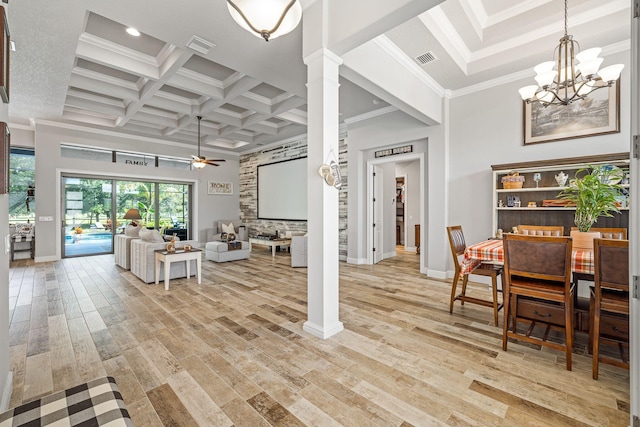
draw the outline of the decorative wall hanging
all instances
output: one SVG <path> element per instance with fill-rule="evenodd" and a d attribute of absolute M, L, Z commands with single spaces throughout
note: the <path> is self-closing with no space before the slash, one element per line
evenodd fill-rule
<path fill-rule="evenodd" d="M 233 195 L 233 182 L 220 182 L 208 181 L 208 195 Z"/>
<path fill-rule="evenodd" d="M 327 185 L 334 187 L 338 189 L 341 187 L 342 183 L 340 168 L 336 158 L 335 154 L 331 148 L 330 151 L 324 164 L 320 166 L 318 172 L 320 176 L 324 179 Z"/>

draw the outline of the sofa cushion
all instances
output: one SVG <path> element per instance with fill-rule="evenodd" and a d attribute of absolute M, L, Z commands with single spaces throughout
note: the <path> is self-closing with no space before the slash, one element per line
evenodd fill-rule
<path fill-rule="evenodd" d="M 126 228 L 124 234 L 130 237 L 139 237 L 140 231 L 141 231 L 141 227 L 139 226 L 135 226 L 131 224 L 129 224 Z"/>
<path fill-rule="evenodd" d="M 213 241 L 215 242 L 207 242 L 205 246 L 205 250 L 219 253 L 228 251 L 228 244 L 224 242 L 217 242 Z"/>
<path fill-rule="evenodd" d="M 229 224 L 222 223 L 221 228 L 221 232 L 224 233 L 231 233 L 236 234 L 236 231 L 232 222 L 227 223 Z"/>
<path fill-rule="evenodd" d="M 161 234 L 160 234 L 158 230 L 152 229 L 142 228 L 139 233 L 139 237 L 143 240 L 149 242 L 163 242 L 165 241 Z"/>

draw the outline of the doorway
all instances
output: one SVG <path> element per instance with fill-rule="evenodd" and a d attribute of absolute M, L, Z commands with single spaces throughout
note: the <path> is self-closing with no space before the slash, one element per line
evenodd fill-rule
<path fill-rule="evenodd" d="M 368 222 L 367 239 L 367 264 L 374 264 L 376 257 L 381 255 L 378 248 L 393 247 L 393 252 L 388 252 L 386 256 L 393 256 L 395 252 L 397 234 L 396 175 L 386 176 L 382 179 L 392 181 L 391 186 L 393 193 L 375 196 L 377 191 L 374 182 L 374 170 L 381 169 L 383 165 L 411 163 L 415 164 L 417 178 L 412 180 L 415 193 L 412 203 L 415 208 L 415 213 L 412 219 L 417 225 L 426 224 L 422 227 L 414 227 L 419 233 L 419 241 L 423 242 L 423 250 L 416 256 L 420 258 L 420 272 L 426 271 L 425 264 L 427 254 L 424 243 L 426 241 L 424 235 L 428 229 L 426 222 L 426 212 L 424 207 L 426 199 L 425 188 L 425 153 L 409 153 L 385 158 L 374 159 L 367 161 L 367 200 L 370 201 L 366 204 Z M 393 208 L 388 215 L 383 209 L 383 229 L 390 229 L 378 235 L 379 241 L 375 239 L 378 225 L 374 226 L 375 213 L 377 208 L 374 199 L 378 199 L 382 196 L 383 205 L 388 202 L 393 202 Z M 407 205 L 404 204 L 407 200 L 403 198 L 405 224 L 403 224 L 405 241 L 407 236 Z M 405 186 L 409 182 L 409 176 L 405 180 Z M 379 183 L 378 187 L 385 185 Z"/>

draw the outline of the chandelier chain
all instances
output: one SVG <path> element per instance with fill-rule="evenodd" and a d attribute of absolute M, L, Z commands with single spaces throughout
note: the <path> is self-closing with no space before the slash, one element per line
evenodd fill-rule
<path fill-rule="evenodd" d="M 568 34 L 568 0 L 565 0 L 564 5 L 564 36 L 566 37 Z"/>

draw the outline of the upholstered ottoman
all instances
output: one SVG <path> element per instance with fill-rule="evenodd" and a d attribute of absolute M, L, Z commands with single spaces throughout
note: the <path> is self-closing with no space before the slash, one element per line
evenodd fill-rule
<path fill-rule="evenodd" d="M 247 259 L 250 257 L 250 252 L 249 243 L 244 241 L 238 241 L 234 243 L 241 245 L 241 248 L 229 250 L 229 244 L 226 242 L 212 241 L 214 242 L 207 242 L 205 246 L 205 259 L 217 262 L 223 262 Z"/>

